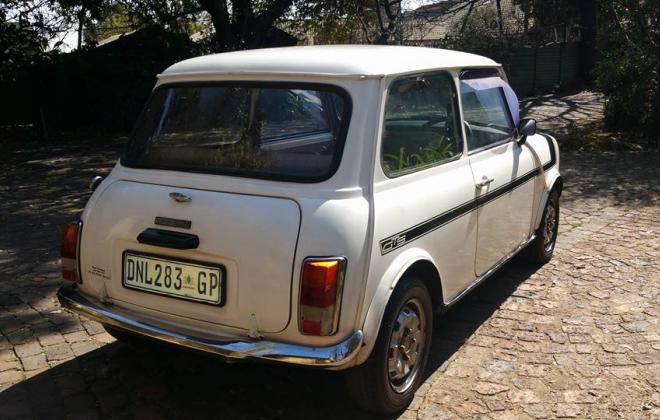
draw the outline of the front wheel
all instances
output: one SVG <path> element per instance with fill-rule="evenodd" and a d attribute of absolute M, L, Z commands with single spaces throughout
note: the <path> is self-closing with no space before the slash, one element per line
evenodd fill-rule
<path fill-rule="evenodd" d="M 554 188 L 550 193 L 545 206 L 541 223 L 536 232 L 536 237 L 529 246 L 527 253 L 528 258 L 531 262 L 542 265 L 550 261 L 552 257 L 556 243 L 559 223 L 559 192 Z"/>
<path fill-rule="evenodd" d="M 422 281 L 416 278 L 403 279 L 393 293 L 387 306 L 376 343 L 371 355 L 365 363 L 346 372 L 347 387 L 354 401 L 366 410 L 383 414 L 392 414 L 400 412 L 409 405 L 423 378 L 423 373 L 426 366 L 431 340 L 433 318 L 432 305 L 428 290 Z"/>

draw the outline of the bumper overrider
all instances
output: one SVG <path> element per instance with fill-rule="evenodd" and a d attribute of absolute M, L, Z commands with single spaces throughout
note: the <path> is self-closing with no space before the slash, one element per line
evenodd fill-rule
<path fill-rule="evenodd" d="M 356 355 L 363 342 L 363 332 L 358 330 L 345 340 L 335 345 L 327 347 L 315 347 L 262 340 L 252 340 L 248 338 L 230 338 L 219 340 L 212 340 L 192 336 L 169 330 L 131 318 L 127 312 L 114 309 L 112 305 L 108 305 L 98 302 L 93 302 L 78 292 L 74 285 L 65 285 L 60 288 L 57 295 L 62 306 L 69 310 L 91 319 L 110 326 L 158 340 L 218 355 L 231 360 L 247 360 L 252 359 L 325 368 L 338 368 L 350 362 Z"/>

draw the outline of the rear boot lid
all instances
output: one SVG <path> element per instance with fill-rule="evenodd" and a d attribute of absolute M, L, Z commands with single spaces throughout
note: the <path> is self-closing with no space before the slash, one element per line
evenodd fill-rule
<path fill-rule="evenodd" d="M 285 328 L 290 317 L 292 272 L 300 221 L 300 211 L 297 203 L 289 199 L 201 190 L 121 180 L 113 183 L 103 192 L 88 215 L 82 240 L 83 286 L 100 290 L 117 305 L 124 303 L 190 319 L 246 329 L 257 327 L 262 332 L 276 332 Z M 144 240 L 138 242 L 138 236 L 149 230 L 198 237 L 198 245 L 191 249 L 177 249 Z M 175 278 L 179 269 L 185 289 L 186 281 L 193 292 L 186 297 L 173 290 L 175 280 L 164 290 L 153 285 L 169 283 L 158 276 L 168 268 Z M 134 282 L 136 262 L 130 256 L 146 257 L 136 263 L 159 264 L 151 268 L 151 278 L 142 279 L 142 284 Z M 202 300 L 196 290 L 204 290 L 210 298 L 208 289 L 225 286 L 217 292 L 224 298 L 219 304 Z M 194 266 L 219 268 L 201 275 L 206 284 L 198 285 Z M 214 281 L 214 273 L 219 273 L 222 283 Z M 176 197 L 189 197 L 189 201 L 178 202 Z"/>

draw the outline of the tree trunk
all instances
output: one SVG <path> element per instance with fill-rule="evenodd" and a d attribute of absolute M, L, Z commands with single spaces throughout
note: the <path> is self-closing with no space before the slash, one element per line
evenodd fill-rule
<path fill-rule="evenodd" d="M 593 76 L 592 71 L 597 60 L 597 7 L 597 0 L 579 0 L 578 4 L 580 15 L 581 31 L 582 35 L 581 50 L 581 70 L 582 76 L 586 81 L 591 81 Z"/>
<path fill-rule="evenodd" d="M 469 19 L 474 7 L 475 3 L 475 1 L 472 1 L 462 23 L 460 30 L 460 32 L 461 36 L 464 32 L 464 31 Z"/>
<path fill-rule="evenodd" d="M 384 11 L 388 21 L 385 28 L 379 7 L 377 7 L 377 13 L 381 30 L 379 36 L 374 40 L 374 44 L 380 44 L 384 45 L 387 44 L 390 38 L 398 29 L 398 25 L 402 10 L 401 0 L 385 0 L 382 4 Z M 396 12 L 392 10 L 392 6 L 396 6 Z M 377 5 L 381 2 L 377 1 Z"/>
<path fill-rule="evenodd" d="M 82 44 L 83 37 L 84 23 L 86 12 L 84 6 L 81 6 L 81 9 L 78 14 L 78 28 L 77 47 L 78 51 L 81 48 Z"/>
<path fill-rule="evenodd" d="M 234 33 L 233 33 L 229 16 L 226 0 L 199 0 L 200 6 L 209 13 L 213 25 L 215 30 L 215 39 L 217 44 L 216 49 L 219 51 L 228 51 L 236 49 Z"/>
<path fill-rule="evenodd" d="M 504 43 L 504 26 L 502 10 L 501 5 L 501 0 L 496 0 L 496 4 L 498 19 L 498 24 L 499 34 L 501 38 L 502 43 Z"/>
<path fill-rule="evenodd" d="M 250 0 L 232 0 L 232 21 L 235 37 L 238 45 L 236 45 L 237 49 L 249 48 L 258 46 L 259 42 L 255 39 L 259 34 L 259 30 L 256 26 L 253 9 Z"/>
<path fill-rule="evenodd" d="M 211 17 L 211 21 L 214 26 L 218 52 L 260 47 L 263 43 L 265 37 L 277 19 L 281 18 L 291 5 L 294 0 L 273 0 L 268 7 L 255 15 L 251 0 L 230 0 L 231 8 L 229 8 L 227 0 L 198 0 L 200 5 Z M 230 17 L 229 10 L 233 11 Z"/>

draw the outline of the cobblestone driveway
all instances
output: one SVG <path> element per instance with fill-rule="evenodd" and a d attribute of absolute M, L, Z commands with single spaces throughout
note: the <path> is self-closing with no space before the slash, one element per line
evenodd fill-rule
<path fill-rule="evenodd" d="M 659 326 L 660 258 L 660 154 L 563 155 L 562 166 L 567 185 L 562 200 L 561 236 L 554 260 L 538 271 L 516 258 L 436 323 L 431 361 L 423 387 L 404 417 L 435 418 L 478 416 L 497 418 L 553 417 L 660 418 L 660 330 Z M 253 364 L 225 364 L 198 354 L 148 345 L 138 350 L 114 341 L 98 324 L 71 315 L 58 306 L 54 294 L 60 283 L 57 264 L 60 225 L 77 216 L 87 196 L 87 183 L 95 173 L 107 171 L 117 153 L 117 146 L 91 152 L 89 147 L 62 146 L 19 152 L 4 150 L 0 182 L 0 418 L 92 418 L 96 417 L 175 418 L 217 417 L 230 418 L 362 418 L 366 416 L 347 403 L 340 374 Z"/>

